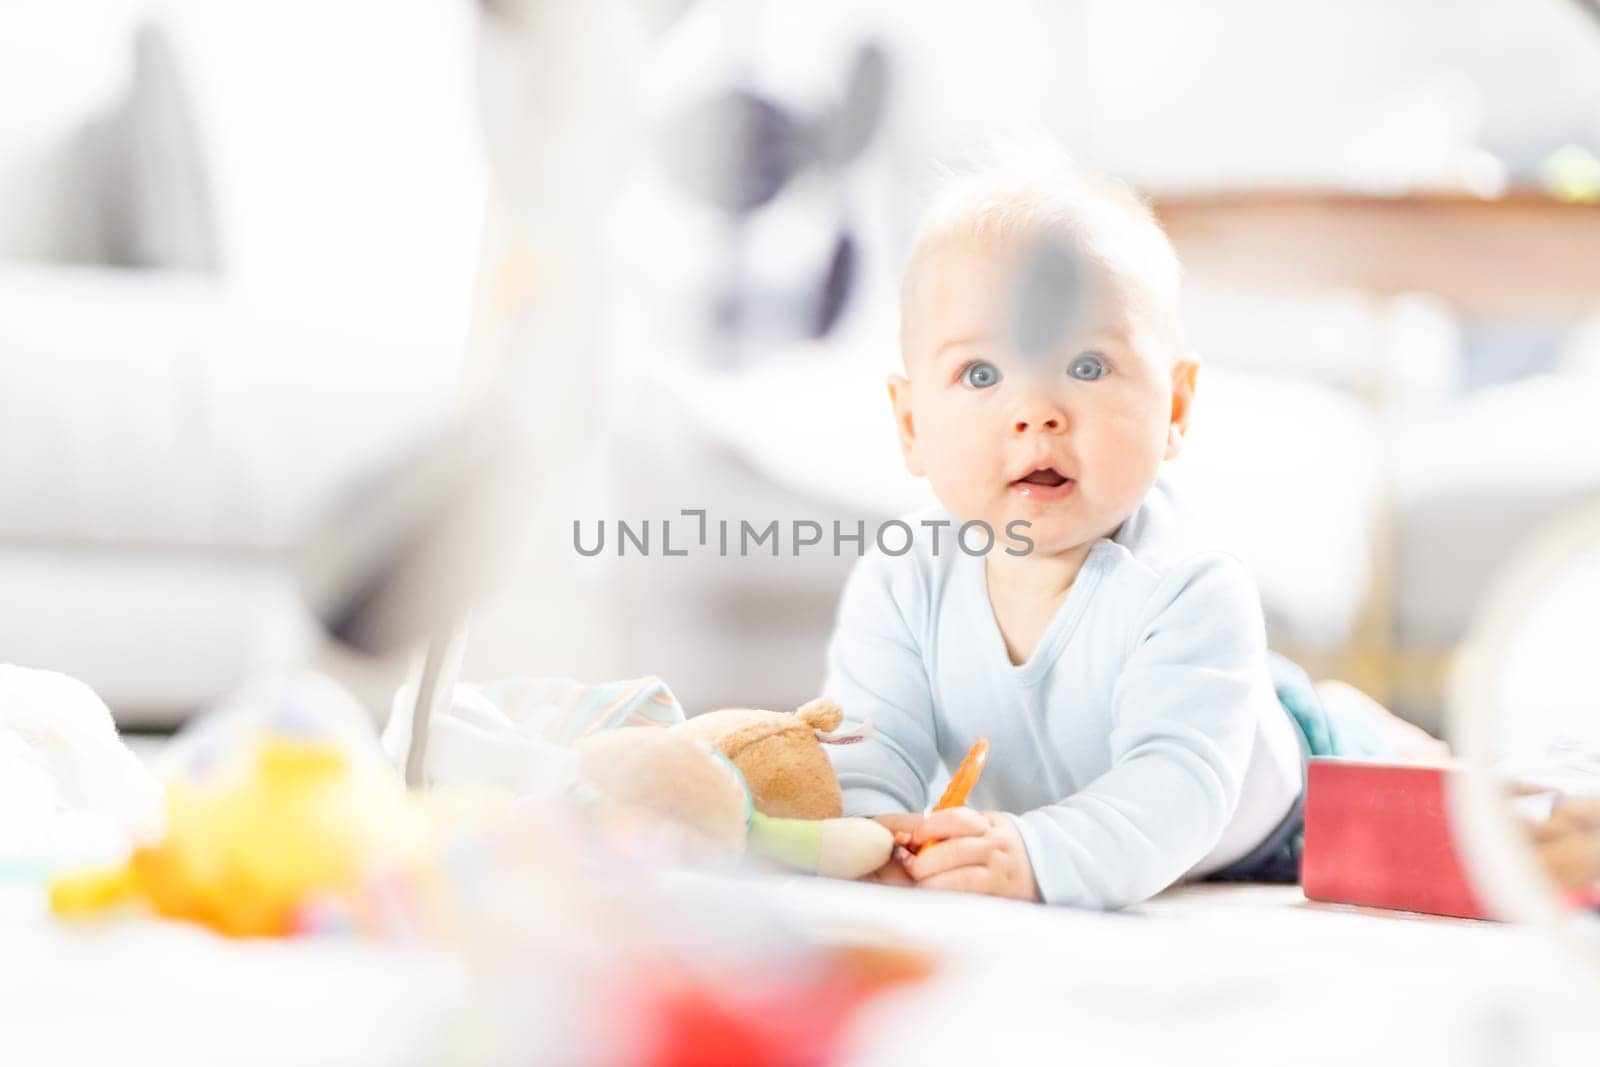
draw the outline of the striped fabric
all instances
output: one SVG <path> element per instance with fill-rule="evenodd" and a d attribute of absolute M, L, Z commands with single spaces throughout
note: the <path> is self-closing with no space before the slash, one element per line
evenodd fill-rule
<path fill-rule="evenodd" d="M 523 731 L 564 746 L 595 732 L 625 726 L 667 726 L 685 720 L 683 709 L 669 687 L 658 677 L 653 675 L 635 679 L 586 684 L 567 678 L 532 678 L 503 680 L 483 686 L 481 693 Z"/>

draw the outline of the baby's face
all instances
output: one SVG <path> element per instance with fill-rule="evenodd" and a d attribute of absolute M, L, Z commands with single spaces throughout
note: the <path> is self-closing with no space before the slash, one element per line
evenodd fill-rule
<path fill-rule="evenodd" d="M 892 375 L 889 384 L 902 448 L 911 473 L 927 476 L 937 497 L 958 521 L 985 520 L 1005 544 L 1007 522 L 1028 519 L 1035 554 L 1056 554 L 1111 534 L 1138 506 L 1155 481 L 1161 462 L 1178 454 L 1194 388 L 1195 364 L 1176 359 L 1164 332 L 1143 325 L 1114 286 L 1103 284 L 1083 320 L 1046 356 L 1024 359 L 1007 343 L 1007 303 L 1019 261 L 1016 249 L 953 237 L 926 251 L 904 299 L 902 340 L 908 377 Z"/>

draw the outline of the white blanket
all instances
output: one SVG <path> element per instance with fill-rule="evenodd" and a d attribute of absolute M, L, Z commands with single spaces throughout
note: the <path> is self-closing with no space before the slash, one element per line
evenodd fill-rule
<path fill-rule="evenodd" d="M 159 835 L 162 824 L 161 792 L 154 778 L 119 738 L 108 708 L 88 686 L 63 674 L 0 664 L 0 864 L 48 871 L 60 865 L 88 861 L 112 862 L 135 841 Z"/>

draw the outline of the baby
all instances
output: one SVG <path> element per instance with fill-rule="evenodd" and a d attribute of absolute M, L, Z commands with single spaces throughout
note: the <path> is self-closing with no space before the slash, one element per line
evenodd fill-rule
<path fill-rule="evenodd" d="M 871 551 L 855 568 L 845 588 L 829 648 L 825 694 L 875 727 L 869 741 L 831 751 L 849 814 L 873 815 L 916 847 L 935 837 L 939 843 L 889 862 L 874 879 L 1096 908 L 1117 908 L 1143 900 L 1186 876 L 1262 874 L 1298 831 L 1307 743 L 1274 682 L 1258 591 L 1241 561 L 1208 541 L 1161 470 L 1183 447 L 1198 375 L 1181 337 L 1177 255 L 1146 206 L 1129 190 L 1051 157 L 951 179 L 920 228 L 902 283 L 901 342 L 905 373 L 888 379 L 898 439 L 910 472 L 927 478 L 942 505 L 904 519 L 917 535 L 902 555 Z M 1043 262 L 1042 249 L 1077 269 L 1059 270 L 1061 335 L 1025 356 L 1018 351 L 1014 293 L 1026 265 Z M 991 759 L 967 806 L 922 816 L 938 765 L 953 767 L 980 736 L 991 739 Z"/>

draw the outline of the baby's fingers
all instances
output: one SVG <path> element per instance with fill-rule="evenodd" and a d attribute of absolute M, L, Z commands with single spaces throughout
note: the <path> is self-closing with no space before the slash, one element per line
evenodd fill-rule
<path fill-rule="evenodd" d="M 907 870 L 912 878 L 920 882 L 949 870 L 970 865 L 985 866 L 993 849 L 993 843 L 985 837 L 973 836 L 961 836 L 927 845 L 907 864 Z"/>
<path fill-rule="evenodd" d="M 898 838 L 903 834 L 909 835 L 924 822 L 925 818 L 922 814 L 887 814 L 874 816 L 873 820 L 891 831 Z"/>
<path fill-rule="evenodd" d="M 995 873 L 986 866 L 967 865 L 954 868 L 917 882 L 919 888 L 998 895 Z"/>
<path fill-rule="evenodd" d="M 935 812 L 925 818 L 912 832 L 912 844 L 919 847 L 930 840 L 979 835 L 986 833 L 991 825 L 983 813 L 969 807 L 957 807 Z"/>
<path fill-rule="evenodd" d="M 862 881 L 886 885 L 905 886 L 913 885 L 914 881 L 898 860 L 892 859 L 878 869 L 862 877 Z"/>

